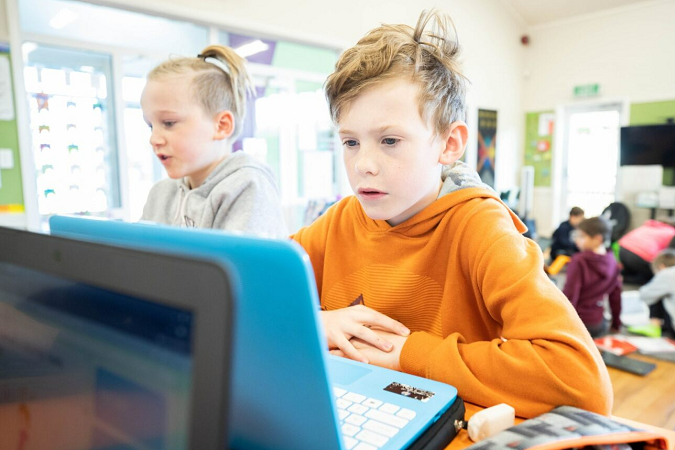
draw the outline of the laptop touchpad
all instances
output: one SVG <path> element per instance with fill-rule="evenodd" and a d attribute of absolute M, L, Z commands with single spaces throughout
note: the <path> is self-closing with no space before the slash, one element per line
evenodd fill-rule
<path fill-rule="evenodd" d="M 328 358 L 328 368 L 330 376 L 330 380 L 334 383 L 344 385 L 348 385 L 356 381 L 362 377 L 370 373 L 371 369 L 354 365 L 345 360 L 341 361 L 341 358 Z"/>

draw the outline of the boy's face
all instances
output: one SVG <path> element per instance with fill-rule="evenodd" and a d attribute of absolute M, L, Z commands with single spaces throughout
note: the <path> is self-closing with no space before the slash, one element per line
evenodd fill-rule
<path fill-rule="evenodd" d="M 419 89 L 417 85 L 402 79 L 394 79 L 376 85 L 359 94 L 342 112 L 338 124 L 340 139 L 343 144 L 345 165 L 351 187 L 369 217 L 375 220 L 385 220 L 392 226 L 398 225 L 416 214 L 436 200 L 441 186 L 441 164 L 450 164 L 460 157 L 463 149 L 454 156 L 444 154 L 449 132 L 439 136 L 432 126 L 424 121 L 420 115 L 418 101 Z"/>
<path fill-rule="evenodd" d="M 574 230 L 572 237 L 577 247 L 581 251 L 593 251 L 600 247 L 604 242 L 602 235 L 591 236 L 583 231 L 579 230 Z"/>
<path fill-rule="evenodd" d="M 198 187 L 223 158 L 221 147 L 214 145 L 218 122 L 216 117 L 210 118 L 201 106 L 194 98 L 191 88 L 192 77 L 187 75 L 179 75 L 148 81 L 142 94 L 141 103 L 144 119 L 152 131 L 150 142 L 154 151 L 170 177 L 174 179 L 188 177 L 192 188 Z"/>

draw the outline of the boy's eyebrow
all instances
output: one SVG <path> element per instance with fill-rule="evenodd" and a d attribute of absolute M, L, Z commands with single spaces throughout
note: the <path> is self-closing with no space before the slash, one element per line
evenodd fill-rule
<path fill-rule="evenodd" d="M 373 134 L 381 134 L 391 129 L 395 129 L 397 127 L 393 125 L 385 125 L 373 131 Z M 357 133 L 354 132 L 349 130 L 344 130 L 340 129 L 341 130 L 338 130 L 339 134 L 349 135 L 353 135 Z"/>

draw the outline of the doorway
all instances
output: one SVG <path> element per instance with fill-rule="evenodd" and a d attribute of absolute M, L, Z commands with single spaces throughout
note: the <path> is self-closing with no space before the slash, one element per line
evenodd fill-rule
<path fill-rule="evenodd" d="M 585 212 L 586 217 L 598 216 L 611 203 L 615 201 L 617 188 L 617 178 L 619 159 L 619 137 L 623 114 L 623 104 L 615 103 L 564 107 L 561 196 L 558 213 L 562 219 L 567 218 L 570 209 L 575 206 L 581 207 Z"/>

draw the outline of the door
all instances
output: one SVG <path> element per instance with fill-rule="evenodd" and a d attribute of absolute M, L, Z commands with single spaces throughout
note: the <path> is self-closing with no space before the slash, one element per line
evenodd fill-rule
<path fill-rule="evenodd" d="M 621 123 L 622 107 L 620 103 L 569 107 L 565 109 L 563 155 L 562 197 L 560 204 L 560 217 L 566 218 L 571 208 L 575 206 L 581 207 L 585 212 L 586 217 L 598 216 L 611 203 L 615 200 L 619 154 L 619 136 Z"/>

